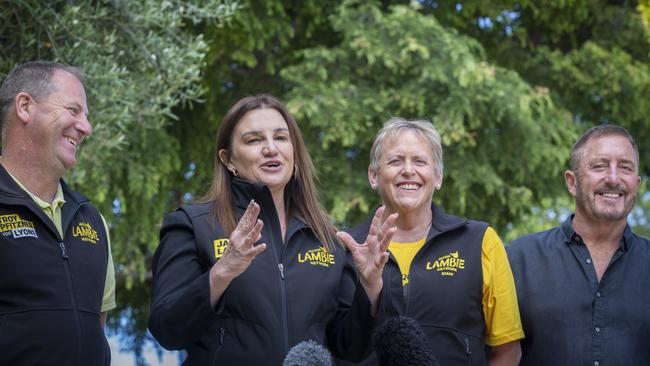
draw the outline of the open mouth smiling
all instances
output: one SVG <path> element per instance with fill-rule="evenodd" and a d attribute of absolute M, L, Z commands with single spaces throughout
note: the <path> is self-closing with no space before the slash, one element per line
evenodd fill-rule
<path fill-rule="evenodd" d="M 420 184 L 414 183 L 400 183 L 396 185 L 398 186 L 397 187 L 403 190 L 416 190 L 420 188 L 421 186 Z"/>
<path fill-rule="evenodd" d="M 64 137 L 66 141 L 67 141 L 71 144 L 76 147 L 78 144 L 79 143 L 75 140 L 71 138 L 66 136 L 67 137 Z"/>

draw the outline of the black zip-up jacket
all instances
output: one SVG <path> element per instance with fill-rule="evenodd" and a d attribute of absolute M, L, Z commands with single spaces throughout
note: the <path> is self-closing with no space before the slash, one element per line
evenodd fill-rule
<path fill-rule="evenodd" d="M 473 221 L 446 214 L 432 203 L 432 226 L 422 248 L 416 255 L 411 263 L 408 286 L 403 287 L 401 272 L 395 259 L 391 254 L 383 272 L 383 288 L 380 303 L 380 318 L 401 315 L 415 319 L 422 327 L 428 339 L 435 356 L 441 365 L 486 365 L 485 337 L 486 331 L 482 305 L 483 281 L 481 256 L 482 240 L 488 225 L 481 222 Z M 356 240 L 365 240 L 372 219 L 349 231 Z M 361 364 L 365 365 L 374 365 L 378 362 L 374 354 Z M 450 267 L 449 271 L 438 271 L 437 264 Z M 461 260 L 463 266 L 454 266 Z"/>
<path fill-rule="evenodd" d="M 100 314 L 104 288 L 108 256 L 107 237 L 101 216 L 86 198 L 71 190 L 61 181 L 65 202 L 62 208 L 62 224 L 64 235 L 62 239 L 53 222 L 32 199 L 8 174 L 0 165 L 0 365 L 64 365 L 81 366 L 110 364 L 110 351 L 100 321 Z"/>
<path fill-rule="evenodd" d="M 234 200 L 238 215 L 242 215 L 250 200 L 254 199 L 262 207 L 259 217 L 264 223 L 261 241 L 267 243 L 267 249 L 256 257 L 245 271 L 230 283 L 214 309 L 210 305 L 209 270 L 223 253 L 228 240 L 212 214 L 219 204 L 208 203 L 182 206 L 175 212 L 166 215 L 160 233 L 161 241 L 153 260 L 153 294 L 149 328 L 160 344 L 169 349 L 187 349 L 186 365 L 280 365 L 291 347 L 304 340 L 315 340 L 327 346 L 335 356 L 352 359 L 361 359 L 367 354 L 373 325 L 368 297 L 358 281 L 349 254 L 341 247 L 333 252 L 326 251 L 313 232 L 304 222 L 294 216 L 289 219 L 284 242 L 282 240 L 279 221 L 270 192 L 265 186 L 235 179 L 233 184 Z M 291 189 L 291 181 L 285 190 Z"/>

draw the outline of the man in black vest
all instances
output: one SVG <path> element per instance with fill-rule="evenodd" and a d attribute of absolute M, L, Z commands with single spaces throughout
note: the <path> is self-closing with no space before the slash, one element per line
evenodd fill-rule
<path fill-rule="evenodd" d="M 568 190 L 575 200 L 575 212 L 559 227 L 522 237 L 507 247 L 516 285 L 521 317 L 526 337 L 521 343 L 522 355 L 521 365 L 650 365 L 650 315 L 648 304 L 650 297 L 650 241 L 634 234 L 626 219 L 634 206 L 639 185 L 639 154 L 633 138 L 624 128 L 614 125 L 601 125 L 590 129 L 576 142 L 571 153 L 570 168 L 564 176 Z"/>
<path fill-rule="evenodd" d="M 69 189 L 62 179 L 63 175 L 76 164 L 76 152 L 83 139 L 91 135 L 92 129 L 87 117 L 88 112 L 82 74 L 78 69 L 54 62 L 31 62 L 15 67 L 0 88 L 0 119 L 2 135 L 2 155 L 0 159 L 0 365 L 109 365 L 110 351 L 103 330 L 107 310 L 114 308 L 114 275 L 108 235 L 104 219 L 85 197 Z"/>

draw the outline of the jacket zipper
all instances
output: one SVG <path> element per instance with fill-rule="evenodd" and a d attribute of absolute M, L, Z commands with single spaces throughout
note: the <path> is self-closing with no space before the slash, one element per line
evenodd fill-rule
<path fill-rule="evenodd" d="M 469 362 L 470 366 L 472 363 L 472 356 L 470 348 L 469 341 L 467 337 L 465 337 L 464 340 L 466 348 L 466 352 Z"/>
<path fill-rule="evenodd" d="M 287 305 L 286 285 L 284 272 L 284 268 L 282 260 L 284 256 L 285 245 L 283 243 L 281 234 L 279 230 L 280 225 L 277 216 L 273 217 L 269 217 L 269 221 L 277 224 L 277 229 L 272 227 L 271 228 L 271 237 L 274 238 L 274 246 L 269 247 L 278 265 L 278 271 L 280 282 L 282 317 L 283 339 L 283 347 L 285 355 L 289 350 L 288 312 Z M 276 243 L 280 243 L 282 246 L 282 253 L 279 259 L 277 251 L 275 247 Z"/>
<path fill-rule="evenodd" d="M 285 354 L 289 349 L 288 318 L 288 314 L 286 292 L 286 285 L 284 273 L 284 267 L 282 261 L 279 261 L 278 265 L 281 282 L 281 291 L 282 313 L 283 339 L 284 343 L 284 348 Z M 283 251 L 284 254 L 284 248 Z"/>
<path fill-rule="evenodd" d="M 81 356 L 82 352 L 81 345 L 81 326 L 74 288 L 71 265 L 70 260 L 62 237 L 59 245 L 61 249 L 63 262 L 69 291 L 72 304 L 74 317 L 76 326 L 77 334 L 76 340 L 77 346 L 77 357 L 79 361 L 78 363 L 81 364 Z M 76 208 L 70 217 L 74 217 L 79 210 L 87 203 L 82 201 Z M 67 232 L 68 226 L 62 228 L 63 233 Z"/>
<path fill-rule="evenodd" d="M 71 270 L 70 265 L 70 260 L 68 256 L 64 242 L 60 240 L 59 245 L 61 250 L 62 258 L 65 272 L 66 280 L 68 287 L 72 304 L 77 336 L 76 338 L 77 350 L 78 353 L 77 356 L 80 364 L 81 362 L 81 328 L 78 310 L 75 296 Z"/>
<path fill-rule="evenodd" d="M 441 233 L 437 233 L 429 237 L 428 233 L 424 244 L 420 249 L 415 255 L 411 263 L 411 267 L 409 269 L 409 282 L 404 292 L 405 304 L 405 310 L 404 315 L 408 317 L 408 311 L 410 300 L 410 293 L 413 286 L 413 282 L 412 282 L 414 278 L 410 276 L 411 272 L 412 272 L 411 268 L 413 268 L 418 258 L 424 255 L 423 253 L 427 250 L 427 247 L 431 245 L 430 243 Z M 447 231 L 451 231 L 453 228 Z"/>
<path fill-rule="evenodd" d="M 410 301 L 410 296 L 411 288 L 413 287 L 413 283 L 412 282 L 413 278 L 409 278 L 409 281 L 407 285 L 403 290 L 404 296 L 405 305 L 404 316 L 408 316 L 408 313 Z M 409 268 L 409 276 L 411 272 Z M 401 275 L 401 271 L 399 271 L 400 273 Z M 413 264 L 414 263 L 410 264 L 413 265 Z"/>

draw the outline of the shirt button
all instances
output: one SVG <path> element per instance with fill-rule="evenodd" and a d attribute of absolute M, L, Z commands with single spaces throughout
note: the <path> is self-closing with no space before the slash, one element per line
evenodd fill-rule
<path fill-rule="evenodd" d="M 592 262 L 590 258 L 588 258 L 587 260 L 586 258 L 586 263 L 590 264 Z"/>
<path fill-rule="evenodd" d="M 597 292 L 596 295 L 597 297 L 601 297 L 601 293 L 599 292 Z"/>
<path fill-rule="evenodd" d="M 594 364 L 594 366 L 599 366 L 599 362 L 597 361 L 595 361 Z"/>
<path fill-rule="evenodd" d="M 600 332 L 600 328 L 599 327 L 595 327 L 595 331 L 598 332 Z"/>

